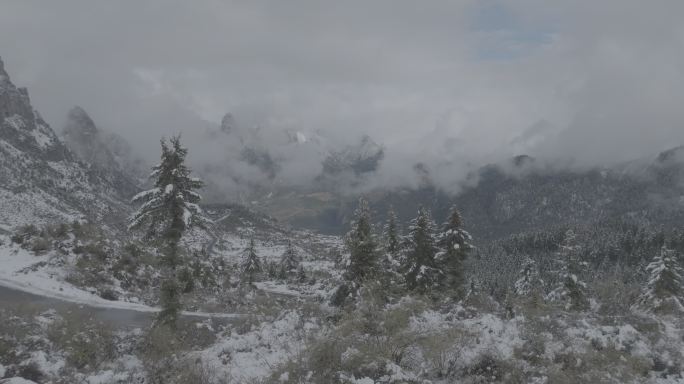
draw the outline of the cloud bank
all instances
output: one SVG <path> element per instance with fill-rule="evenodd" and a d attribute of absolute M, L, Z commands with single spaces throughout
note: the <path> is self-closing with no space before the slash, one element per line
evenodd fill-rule
<path fill-rule="evenodd" d="M 422 162 L 441 186 L 452 188 L 473 166 L 525 154 L 579 166 L 607 165 L 647 155 L 684 143 L 684 46 L 683 1 L 593 0 L 445 1 L 420 2 L 397 0 L 327 2 L 309 1 L 172 1 L 7 0 L 0 7 L 0 52 L 15 82 L 29 88 L 35 105 L 53 126 L 60 127 L 70 106 L 81 104 L 101 127 L 127 137 L 151 162 L 157 157 L 159 136 L 183 132 L 197 163 L 228 159 L 225 146 L 201 139 L 207 130 L 216 130 L 223 115 L 230 111 L 244 127 L 260 127 L 267 143 L 281 149 L 290 145 L 280 143 L 285 131 L 317 132 L 339 148 L 367 133 L 387 149 L 376 181 L 389 184 L 416 184 L 415 163 Z M 315 152 L 298 151 L 290 160 L 284 180 L 306 182 L 319 171 Z M 254 168 L 233 163 L 233 171 L 247 176 Z"/>

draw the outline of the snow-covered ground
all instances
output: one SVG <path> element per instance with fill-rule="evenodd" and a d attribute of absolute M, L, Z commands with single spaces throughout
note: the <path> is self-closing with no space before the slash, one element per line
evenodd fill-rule
<path fill-rule="evenodd" d="M 251 287 L 227 288 L 255 310 L 245 314 L 192 312 L 186 326 L 209 336 L 207 342 L 169 355 L 174 367 L 189 363 L 211 373 L 211 384 L 224 377 L 234 382 L 292 383 L 297 382 L 320 383 L 327 368 L 343 383 L 360 384 L 435 383 L 524 383 L 547 384 L 569 382 L 683 384 L 684 379 L 678 371 L 684 360 L 684 324 L 680 318 L 633 312 L 620 316 L 606 316 L 600 313 L 601 305 L 597 302 L 585 313 L 573 313 L 546 304 L 528 313 L 529 308 L 516 304 L 512 315 L 486 295 L 475 295 L 461 303 L 441 307 L 432 305 L 425 298 L 408 296 L 388 303 L 367 304 L 363 299 L 356 306 L 342 310 L 328 307 L 328 300 L 340 277 L 341 269 L 330 251 L 340 251 L 340 239 L 297 232 L 290 235 L 296 242 L 306 274 L 305 282 L 294 279 L 277 279 L 265 275 Z M 0 285 L 47 297 L 92 307 L 154 313 L 158 308 L 131 301 L 109 301 L 86 289 L 67 283 L 64 269 L 50 261 L 50 253 L 36 255 L 3 236 L 0 240 Z M 150 374 L 148 357 L 129 351 L 113 357 L 95 370 L 73 376 L 87 384 L 117 384 Z M 190 237 L 197 250 L 212 240 L 212 256 L 223 260 L 230 266 L 237 265 L 252 234 L 246 229 L 239 233 L 221 234 L 213 238 L 199 232 Z M 58 377 L 67 364 L 62 352 L 39 347 L 24 356 L 25 361 L 35 362 L 48 377 Z M 257 236 L 257 252 L 263 263 L 276 263 L 285 250 L 288 238 L 283 235 Z M 219 325 L 211 321 L 211 317 L 235 319 Z M 148 343 L 143 337 L 130 334 L 136 343 Z M 317 359 L 324 350 L 326 360 Z"/>
<path fill-rule="evenodd" d="M 204 350 L 189 354 L 191 358 L 195 356 L 216 371 L 222 372 L 237 382 L 250 382 L 250 380 L 261 379 L 271 374 L 276 367 L 302 352 L 305 347 L 306 336 L 317 329 L 320 325 L 310 320 L 303 319 L 301 315 L 295 311 L 291 311 L 284 314 L 278 319 L 272 322 L 265 322 L 254 326 L 245 333 L 241 334 L 233 332 L 220 339 L 212 346 Z"/>
<path fill-rule="evenodd" d="M 0 285 L 8 288 L 72 303 L 98 308 L 104 308 L 153 313 L 161 311 L 159 307 L 154 307 L 132 301 L 120 301 L 106 300 L 95 293 L 76 287 L 65 281 L 65 271 L 58 268 L 44 268 L 50 255 L 37 256 L 31 252 L 11 242 L 8 237 L 4 236 L 0 239 L 0 266 Z M 200 317 L 208 317 L 231 318 L 245 316 L 240 314 L 226 313 L 191 312 L 186 311 L 182 314 Z"/>

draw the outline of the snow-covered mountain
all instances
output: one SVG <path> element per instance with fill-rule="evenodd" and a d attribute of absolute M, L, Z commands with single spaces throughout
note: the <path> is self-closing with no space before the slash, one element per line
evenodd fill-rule
<path fill-rule="evenodd" d="M 92 217 L 112 223 L 119 222 L 129 209 L 119 184 L 113 179 L 79 161 L 77 156 L 67 148 L 54 131 L 32 106 L 27 89 L 14 86 L 0 59 L 0 228 L 8 229 L 23 224 L 59 220 L 71 220 L 82 217 Z"/>

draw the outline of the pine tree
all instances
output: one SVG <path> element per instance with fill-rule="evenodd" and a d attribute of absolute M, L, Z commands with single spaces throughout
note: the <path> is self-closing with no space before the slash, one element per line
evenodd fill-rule
<path fill-rule="evenodd" d="M 523 262 L 523 265 L 519 273 L 519 277 L 514 284 L 514 292 L 517 296 L 522 297 L 532 304 L 538 304 L 542 301 L 544 290 L 544 282 L 541 278 L 537 263 L 532 259 L 527 256 Z"/>
<path fill-rule="evenodd" d="M 438 266 L 443 273 L 441 284 L 445 289 L 455 293 L 457 297 L 462 297 L 464 291 L 465 279 L 464 275 L 465 261 L 469 252 L 473 247 L 470 242 L 472 238 L 468 232 L 463 229 L 463 222 L 460 213 L 454 205 L 451 210 L 448 220 L 443 224 L 441 232 L 438 236 L 438 246 L 441 248 L 437 255 Z"/>
<path fill-rule="evenodd" d="M 378 259 L 377 244 L 373 232 L 368 204 L 365 199 L 359 198 L 358 206 L 354 213 L 354 218 L 351 224 L 351 229 L 345 237 L 345 245 L 349 253 L 348 258 L 345 263 L 346 269 L 343 277 L 348 281 L 338 286 L 331 298 L 330 305 L 337 306 L 342 306 L 351 298 L 356 297 L 359 289 L 364 282 L 371 277 L 377 276 L 378 264 L 377 257 Z"/>
<path fill-rule="evenodd" d="M 580 248 L 576 243 L 576 236 L 572 230 L 568 230 L 565 235 L 565 238 L 557 255 L 559 266 L 559 279 L 557 287 L 549 295 L 550 301 L 563 302 L 566 309 L 571 310 L 585 310 L 589 308 L 589 303 L 586 293 L 586 284 L 580 278 L 586 264 L 580 260 L 579 254 Z"/>
<path fill-rule="evenodd" d="M 385 246 L 386 251 L 390 255 L 396 255 L 399 249 L 399 238 L 397 224 L 397 217 L 392 207 L 388 212 L 388 216 L 387 221 L 384 228 Z"/>
<path fill-rule="evenodd" d="M 387 220 L 383 229 L 384 251 L 379 263 L 378 274 L 379 282 L 385 287 L 384 291 L 388 293 L 400 293 L 397 291 L 403 278 L 399 270 L 401 265 L 400 260 L 400 236 L 398 227 L 397 216 L 391 207 L 387 214 Z"/>
<path fill-rule="evenodd" d="M 418 216 L 410 222 L 409 233 L 405 240 L 406 255 L 403 261 L 402 269 L 408 290 L 417 290 L 422 293 L 428 292 L 436 286 L 443 274 L 439 268 L 436 261 L 435 256 L 438 250 L 435 244 L 434 231 L 435 225 L 428 211 L 421 207 L 418 212 Z"/>
<path fill-rule="evenodd" d="M 370 212 L 367 201 L 361 197 L 354 215 L 354 219 L 352 223 L 352 228 L 346 237 L 346 245 L 350 253 L 349 261 L 345 275 L 346 279 L 357 283 L 361 283 L 367 278 L 375 273 L 377 269 L 377 246 L 371 223 Z"/>
<path fill-rule="evenodd" d="M 241 266 L 241 270 L 243 277 L 243 282 L 244 282 L 250 285 L 255 281 L 255 277 L 262 271 L 261 264 L 260 260 L 256 252 L 256 248 L 254 239 L 252 238 L 250 241 L 249 245 L 243 252 L 243 260 Z"/>
<path fill-rule="evenodd" d="M 519 273 L 519 277 L 514 284 L 514 291 L 517 296 L 526 296 L 530 295 L 534 292 L 539 292 L 543 291 L 543 281 L 540 276 L 538 267 L 536 262 L 527 256 L 523 262 L 523 265 Z"/>
<path fill-rule="evenodd" d="M 135 229 L 146 226 L 146 236 L 151 237 L 161 238 L 170 249 L 165 255 L 167 264 L 174 269 L 178 264 L 178 246 L 185 230 L 195 225 L 202 226 L 208 223 L 198 204 L 202 197 L 194 191 L 204 186 L 199 179 L 189 177 L 191 172 L 184 163 L 188 150 L 180 145 L 180 136 L 170 138 L 170 147 L 163 139 L 161 142 L 162 152 L 160 164 L 154 167 L 150 177 L 155 179 L 154 188 L 140 193 L 133 197 L 133 202 L 143 204 L 130 220 L 129 229 Z"/>
<path fill-rule="evenodd" d="M 654 257 L 652 262 L 647 265 L 646 270 L 649 275 L 645 288 L 639 299 L 638 303 L 643 308 L 655 312 L 680 312 L 684 311 L 684 290 L 683 286 L 684 280 L 684 273 L 682 268 L 678 262 L 676 252 L 663 246 L 658 255 Z"/>
<path fill-rule="evenodd" d="M 203 215 L 198 204 L 201 198 L 195 191 L 204 185 L 199 179 L 189 177 L 191 172 L 184 163 L 188 150 L 180 145 L 180 136 L 171 137 L 169 145 L 163 138 L 161 144 L 162 151 L 160 164 L 154 167 L 150 178 L 154 179 L 154 188 L 140 193 L 133 198 L 133 202 L 141 204 L 130 220 L 129 229 L 138 229 L 144 227 L 146 237 L 158 239 L 164 245 L 163 258 L 163 273 L 165 281 L 162 283 L 160 299 L 162 306 L 160 320 L 164 323 L 174 325 L 180 306 L 180 298 L 179 285 L 177 281 L 176 270 L 180 262 L 179 245 L 184 232 L 192 226 L 202 226 L 210 222 Z"/>
<path fill-rule="evenodd" d="M 300 265 L 300 259 L 294 246 L 293 246 L 291 241 L 288 241 L 287 247 L 285 251 L 282 255 L 279 265 L 280 271 L 280 276 L 287 276 L 287 274 L 297 271 Z"/>

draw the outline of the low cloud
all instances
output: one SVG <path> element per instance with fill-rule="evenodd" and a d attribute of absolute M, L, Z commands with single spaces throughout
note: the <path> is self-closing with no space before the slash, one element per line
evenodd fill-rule
<path fill-rule="evenodd" d="M 520 154 L 579 167 L 606 165 L 653 154 L 684 142 L 684 109 L 679 105 L 684 96 L 684 26 L 679 20 L 684 11 L 684 3 L 628 0 L 547 2 L 542 0 L 502 1 L 436 1 L 417 5 L 412 1 L 347 1 L 338 3 L 257 1 L 170 1 L 120 2 L 11 0 L 4 2 L 0 14 L 0 52 L 16 84 L 28 86 L 35 105 L 55 127 L 60 127 L 70 106 L 81 104 L 101 127 L 127 137 L 151 162 L 158 157 L 158 138 L 182 131 L 195 165 L 211 164 L 227 189 L 235 189 L 242 182 L 259 184 L 267 180 L 253 165 L 235 161 L 241 151 L 240 143 L 214 139 L 206 132 L 217 131 L 223 114 L 230 111 L 244 128 L 261 128 L 261 145 L 282 162 L 279 182 L 304 185 L 320 174 L 320 152 L 304 145 L 296 148 L 285 140 L 288 132 L 318 133 L 333 148 L 343 148 L 367 134 L 387 149 L 380 168 L 368 182 L 383 185 L 418 185 L 422 177 L 415 167 L 419 162 L 444 189 L 454 189 L 476 165 L 504 161 Z"/>

